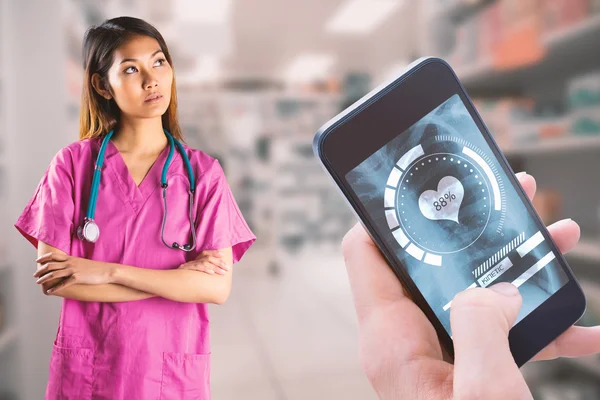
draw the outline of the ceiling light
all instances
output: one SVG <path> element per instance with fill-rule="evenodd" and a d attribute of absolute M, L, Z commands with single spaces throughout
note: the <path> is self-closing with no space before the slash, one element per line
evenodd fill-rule
<path fill-rule="evenodd" d="M 289 81 L 294 82 L 307 82 L 326 78 L 329 71 L 335 61 L 334 56 L 327 54 L 304 54 L 296 57 L 286 69 L 284 73 L 284 78 Z"/>
<path fill-rule="evenodd" d="M 405 0 L 348 0 L 338 8 L 333 16 L 326 25 L 326 31 L 334 33 L 363 34 L 370 33 L 395 11 Z"/>
<path fill-rule="evenodd" d="M 177 0 L 175 5 L 176 9 L 176 17 L 178 21 L 187 22 L 192 22 L 202 24 L 224 24 L 228 22 L 230 18 L 232 9 L 232 0 Z"/>

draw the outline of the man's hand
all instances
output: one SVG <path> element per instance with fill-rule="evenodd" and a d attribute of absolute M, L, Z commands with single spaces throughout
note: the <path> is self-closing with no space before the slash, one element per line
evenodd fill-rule
<path fill-rule="evenodd" d="M 381 399 L 511 399 L 532 398 L 530 393 L 508 347 L 508 331 L 516 319 L 521 305 L 521 298 L 512 284 L 500 284 L 488 289 L 480 288 L 471 289 L 457 295 L 453 301 L 451 311 L 451 324 L 455 349 L 455 365 L 444 361 L 441 347 L 434 328 L 421 310 L 410 298 L 362 226 L 356 225 L 344 238 L 343 249 L 358 318 L 361 363 L 373 387 Z M 588 328 L 573 326 L 537 355 L 535 359 L 549 359 L 563 356 L 574 357 L 600 352 L 600 327 Z M 571 220 L 562 220 L 547 228 L 561 252 L 566 253 L 576 245 L 580 235 L 579 226 Z M 537 188 L 533 176 L 522 173 L 516 176 L 531 200 Z"/>

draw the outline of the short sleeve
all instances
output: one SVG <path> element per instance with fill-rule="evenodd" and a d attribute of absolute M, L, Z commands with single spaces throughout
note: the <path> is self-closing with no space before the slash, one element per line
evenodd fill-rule
<path fill-rule="evenodd" d="M 73 177 L 72 171 L 73 165 L 70 153 L 67 149 L 63 149 L 53 159 L 37 187 L 33 195 L 15 224 L 17 229 L 34 247 L 38 248 L 38 240 L 46 243 L 68 254 L 70 253 L 74 222 Z"/>
<path fill-rule="evenodd" d="M 231 191 L 222 168 L 216 159 L 209 177 L 204 177 L 209 179 L 205 200 L 199 206 L 197 218 L 197 238 L 202 250 L 214 250 L 232 247 L 234 263 L 239 261 L 256 239 L 242 215 Z"/>

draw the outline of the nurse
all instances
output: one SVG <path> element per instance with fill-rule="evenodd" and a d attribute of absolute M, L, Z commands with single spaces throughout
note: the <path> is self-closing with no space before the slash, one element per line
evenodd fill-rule
<path fill-rule="evenodd" d="M 36 280 L 45 294 L 64 298 L 51 360 L 46 399 L 140 399 L 209 399 L 210 348 L 207 303 L 223 304 L 231 291 L 232 267 L 254 242 L 255 237 L 242 217 L 218 162 L 203 152 L 181 144 L 182 136 L 177 119 L 176 88 L 171 56 L 163 38 L 154 27 L 139 19 L 122 17 L 109 20 L 87 31 L 84 41 L 84 79 L 80 124 L 80 139 L 57 153 L 15 226 L 38 250 Z"/>

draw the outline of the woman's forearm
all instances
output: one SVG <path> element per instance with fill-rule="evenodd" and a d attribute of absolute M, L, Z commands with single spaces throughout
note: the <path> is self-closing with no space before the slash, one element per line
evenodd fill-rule
<path fill-rule="evenodd" d="M 194 263 L 205 256 L 196 259 L 177 269 L 155 270 L 68 256 L 66 253 L 39 241 L 38 250 L 37 271 L 34 275 L 40 281 L 44 293 L 81 301 L 100 302 L 121 302 L 141 300 L 157 296 L 181 302 L 222 304 L 228 298 L 231 288 L 232 274 L 229 268 L 224 275 L 204 273 L 194 269 Z M 231 266 L 234 260 L 231 247 L 217 250 L 224 264 Z M 66 266 L 70 270 L 70 274 L 63 273 Z M 50 288 L 54 289 L 51 293 L 46 292 Z M 53 273 L 56 277 L 52 278 Z"/>
<path fill-rule="evenodd" d="M 193 303 L 208 303 L 221 304 L 225 302 L 230 292 L 232 276 L 231 271 L 224 275 L 212 275 L 184 269 L 155 270 L 116 264 L 111 264 L 113 282 L 142 292 L 149 293 L 175 301 Z"/>
<path fill-rule="evenodd" d="M 84 285 L 85 284 L 74 284 L 50 293 L 54 296 L 83 301 L 94 302 L 121 302 L 141 300 L 154 297 L 154 295 L 120 285 L 114 284 Z M 66 256 L 66 253 L 39 240 L 38 245 L 38 256 L 40 257 L 45 254 L 54 253 Z M 65 278 L 61 279 L 53 279 L 41 284 L 43 293 L 46 294 L 48 289 L 62 282 Z M 38 270 L 43 267 L 38 262 L 37 266 Z"/>
<path fill-rule="evenodd" d="M 157 296 L 148 293 L 117 284 L 86 285 L 80 284 L 75 284 L 52 293 L 54 295 L 65 298 L 89 302 L 124 302 L 141 300 Z"/>

